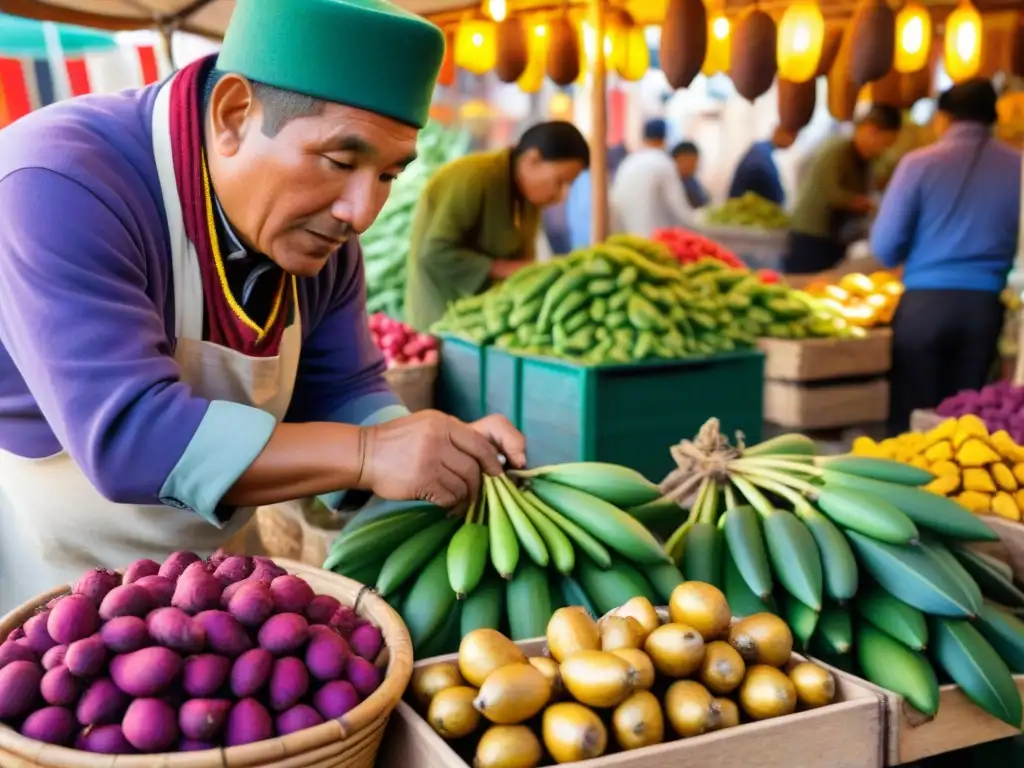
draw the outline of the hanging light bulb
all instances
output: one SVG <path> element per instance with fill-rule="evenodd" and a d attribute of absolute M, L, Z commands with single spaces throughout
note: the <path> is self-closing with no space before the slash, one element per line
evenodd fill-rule
<path fill-rule="evenodd" d="M 729 57 L 731 26 L 729 20 L 723 15 L 719 14 L 708 19 L 708 41 L 705 59 L 702 69 L 703 74 L 708 76 L 727 71 L 729 67 Z"/>
<path fill-rule="evenodd" d="M 516 82 L 519 87 L 524 93 L 534 93 L 540 90 L 544 81 L 546 66 L 548 35 L 547 25 L 543 23 L 535 23 L 530 29 L 528 40 L 528 61 L 526 69 Z"/>
<path fill-rule="evenodd" d="M 980 68 L 982 32 L 982 24 L 980 14 L 969 0 L 962 0 L 958 6 L 948 18 L 946 24 L 944 44 L 944 61 L 947 74 L 955 83 L 975 76 Z"/>
<path fill-rule="evenodd" d="M 917 72 L 928 64 L 932 35 L 932 24 L 929 12 L 915 0 L 910 0 L 897 15 L 896 24 L 896 47 L 894 61 L 894 67 L 898 72 L 906 74 Z"/>
<path fill-rule="evenodd" d="M 800 0 L 787 7 L 780 24 L 777 39 L 777 60 L 779 77 L 794 83 L 806 82 L 815 77 L 820 59 L 824 38 L 824 20 L 820 9 L 814 0 Z"/>
<path fill-rule="evenodd" d="M 619 76 L 628 81 L 638 81 L 642 79 L 650 68 L 650 52 L 647 44 L 644 27 L 635 24 L 619 38 L 615 64 L 615 69 Z"/>
<path fill-rule="evenodd" d="M 487 4 L 488 14 L 494 21 L 499 23 L 505 19 L 507 15 L 507 0 L 488 0 Z"/>
<path fill-rule="evenodd" d="M 478 75 L 483 74 L 493 68 L 496 62 L 496 32 L 494 22 L 489 19 L 476 16 L 470 16 L 460 22 L 456 36 L 454 60 L 456 65 Z"/>

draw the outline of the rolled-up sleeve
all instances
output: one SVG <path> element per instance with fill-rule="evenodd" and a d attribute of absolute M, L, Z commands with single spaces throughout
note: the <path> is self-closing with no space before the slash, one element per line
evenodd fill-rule
<path fill-rule="evenodd" d="M 890 268 L 898 266 L 906 260 L 913 244 L 920 207 L 918 175 L 912 162 L 905 158 L 897 166 L 884 195 L 870 234 L 870 244 L 873 255 L 882 265 Z"/>
<path fill-rule="evenodd" d="M 20 170 L 0 181 L 0 206 L 4 222 L 0 229 L 0 338 L 57 439 L 100 493 L 113 502 L 150 505 L 160 503 L 195 512 L 216 525 L 219 500 L 264 448 L 276 425 L 272 416 L 252 407 L 199 398 L 183 383 L 165 331 L 163 309 L 147 293 L 150 277 L 139 243 L 122 220 L 83 185 L 57 173 L 36 168 Z"/>

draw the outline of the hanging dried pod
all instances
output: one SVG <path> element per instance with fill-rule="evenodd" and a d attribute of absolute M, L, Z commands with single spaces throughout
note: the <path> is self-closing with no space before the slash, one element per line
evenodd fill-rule
<path fill-rule="evenodd" d="M 779 78 L 778 83 L 778 103 L 779 125 L 786 130 L 796 133 L 810 123 L 814 113 L 816 102 L 816 78 L 801 83 L 797 83 Z"/>
<path fill-rule="evenodd" d="M 895 51 L 895 14 L 884 0 L 861 0 L 855 11 L 851 24 L 851 75 L 853 82 L 859 86 L 881 79 L 893 68 Z"/>
<path fill-rule="evenodd" d="M 552 20 L 548 29 L 547 72 L 552 81 L 561 86 L 571 85 L 580 75 L 580 54 L 578 36 L 570 20 L 565 14 Z"/>
<path fill-rule="evenodd" d="M 931 71 L 926 67 L 916 72 L 910 73 L 901 73 L 894 69 L 884 77 L 869 84 L 871 102 L 875 104 L 882 104 L 891 106 L 901 109 L 910 109 L 917 101 L 930 95 L 931 85 Z"/>
<path fill-rule="evenodd" d="M 495 71 L 499 80 L 506 83 L 515 82 L 523 73 L 527 67 L 529 55 L 526 29 L 521 18 L 513 15 L 508 17 L 498 24 L 496 32 L 496 56 Z"/>
<path fill-rule="evenodd" d="M 840 121 L 847 121 L 852 120 L 856 106 L 858 94 L 860 89 L 853 81 L 851 75 L 851 42 L 852 36 L 844 34 L 839 45 L 839 49 L 828 75 L 827 83 L 828 87 L 828 111 L 833 118 Z"/>
<path fill-rule="evenodd" d="M 732 31 L 732 41 L 730 57 L 730 76 L 738 92 L 750 102 L 769 90 L 777 72 L 776 47 L 777 30 L 774 20 L 765 12 L 757 8 L 750 8 L 741 14 Z"/>
<path fill-rule="evenodd" d="M 842 27 L 838 26 L 827 26 L 825 32 L 825 36 L 822 48 L 822 52 L 818 67 L 817 76 L 827 76 L 836 59 L 844 36 Z"/>
<path fill-rule="evenodd" d="M 661 31 L 660 50 L 660 64 L 668 82 L 674 88 L 687 88 L 700 71 L 707 52 L 708 35 L 706 10 L 702 0 L 669 0 Z"/>

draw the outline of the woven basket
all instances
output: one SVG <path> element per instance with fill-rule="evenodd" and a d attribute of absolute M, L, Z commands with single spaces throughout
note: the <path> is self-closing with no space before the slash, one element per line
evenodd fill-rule
<path fill-rule="evenodd" d="M 438 373 L 438 363 L 400 366 L 387 369 L 385 377 L 391 388 L 409 410 L 414 412 L 432 408 L 434 403 L 434 388 Z"/>
<path fill-rule="evenodd" d="M 99 755 L 46 744 L 25 738 L 9 728 L 0 725 L 0 767 L 9 768 L 370 768 L 374 766 L 389 716 L 401 698 L 410 680 L 413 660 L 410 636 L 399 615 L 374 593 L 355 581 L 292 561 L 280 560 L 279 564 L 290 572 L 303 578 L 319 594 L 331 595 L 346 605 L 355 606 L 358 614 L 377 624 L 383 631 L 385 646 L 377 663 L 387 669 L 381 686 L 362 703 L 342 717 L 290 735 L 243 746 L 200 752 L 127 756 Z M 39 608 L 55 597 L 68 591 L 66 586 L 36 598 L 0 619 L 0 640 L 26 621 Z"/>

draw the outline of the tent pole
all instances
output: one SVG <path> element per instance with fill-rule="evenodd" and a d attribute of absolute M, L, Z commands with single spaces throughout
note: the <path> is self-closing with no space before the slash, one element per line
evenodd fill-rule
<path fill-rule="evenodd" d="M 47 57 L 54 94 L 54 100 L 59 101 L 70 98 L 71 94 L 67 69 L 58 27 L 55 23 L 47 21 L 42 24 Z"/>
<path fill-rule="evenodd" d="M 600 243 L 608 237 L 608 204 L 607 141 L 607 67 L 605 58 L 606 12 L 604 0 L 589 0 L 589 10 L 596 40 L 594 59 L 591 65 L 590 175 L 592 204 L 591 221 L 591 238 L 593 243 Z"/>

